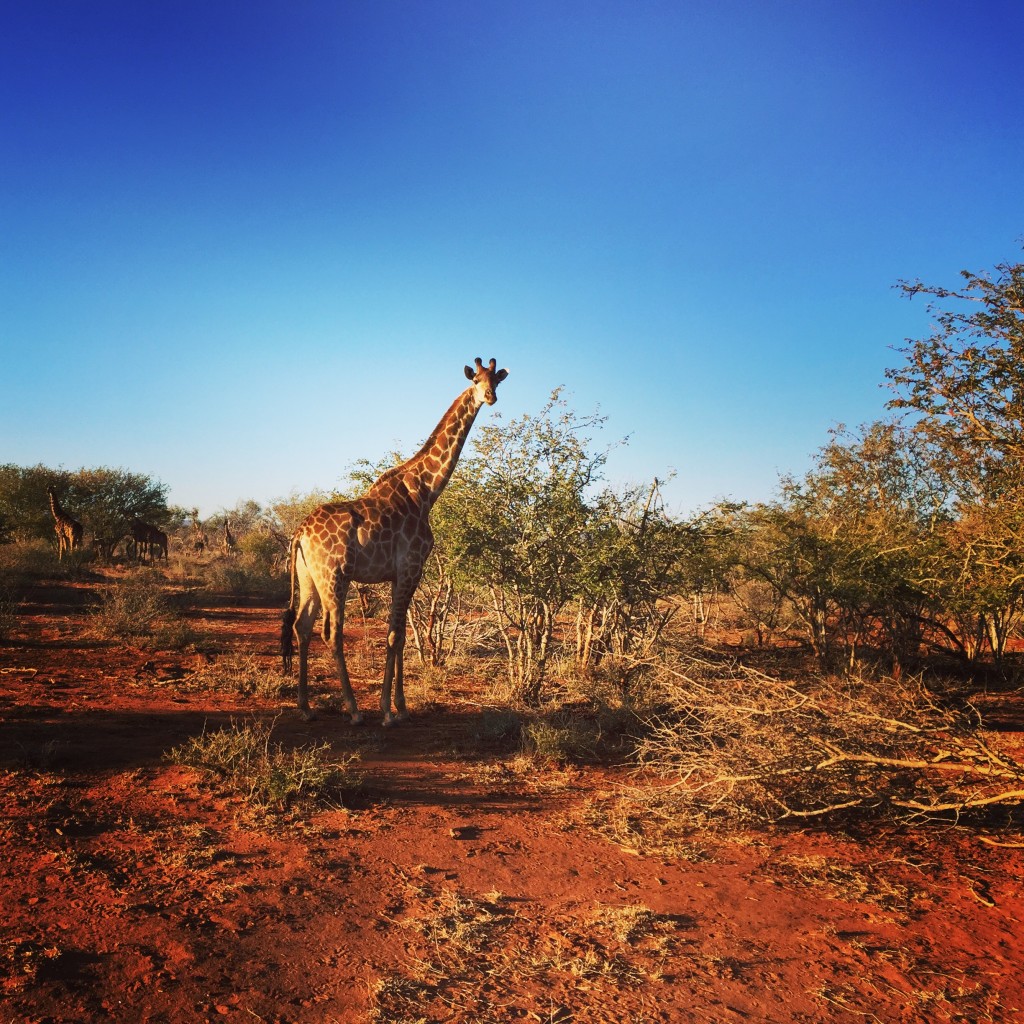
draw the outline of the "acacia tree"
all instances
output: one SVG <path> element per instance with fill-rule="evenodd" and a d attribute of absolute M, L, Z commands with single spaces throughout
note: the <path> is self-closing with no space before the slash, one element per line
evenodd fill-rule
<path fill-rule="evenodd" d="M 758 580 L 793 609 L 815 654 L 825 666 L 835 666 L 841 651 L 851 664 L 860 645 L 880 631 L 897 660 L 917 652 L 929 594 L 924 582 L 935 526 L 944 505 L 907 435 L 897 424 L 875 423 L 855 435 L 839 427 L 804 480 L 784 479 L 777 502 L 739 509 L 734 515 L 732 543 L 733 584 Z"/>
<path fill-rule="evenodd" d="M 607 460 L 608 450 L 594 452 L 590 432 L 603 426 L 604 416 L 576 414 L 556 388 L 539 414 L 524 416 L 505 425 L 492 421 L 478 431 L 469 460 L 465 458 L 459 472 L 477 483 L 452 526 L 451 541 L 477 575 L 485 579 L 492 612 L 506 652 L 509 683 L 513 696 L 532 706 L 538 704 L 553 645 L 557 617 L 580 591 L 580 577 L 593 522 L 587 497 Z"/>
<path fill-rule="evenodd" d="M 955 290 L 902 281 L 899 286 L 907 296 L 929 295 L 928 309 L 937 324 L 930 336 L 910 342 L 901 350 L 906 362 L 886 373 L 895 394 L 889 406 L 905 411 L 913 431 L 927 444 L 933 470 L 945 480 L 950 492 L 949 515 L 933 576 L 948 611 L 947 634 L 970 661 L 987 642 L 998 661 L 1024 603 L 1024 556 L 1020 542 L 1024 513 L 1024 264 L 1002 263 L 991 276 L 962 271 L 963 285 Z"/>
<path fill-rule="evenodd" d="M 651 485 L 604 489 L 589 507 L 589 524 L 581 544 L 576 625 L 575 660 L 583 668 L 598 664 L 609 655 L 619 659 L 624 684 L 651 654 L 679 606 L 675 598 L 689 583 L 685 557 L 691 547 L 692 532 L 668 516 L 661 496 L 659 480 L 655 479 Z"/>
<path fill-rule="evenodd" d="M 1003 493 L 996 500 L 958 501 L 955 515 L 947 516 L 938 526 L 926 566 L 925 585 L 939 611 L 930 621 L 937 635 L 945 639 L 950 649 L 969 663 L 975 663 L 987 648 L 997 663 L 1003 659 L 1008 641 L 1024 615 L 1024 550 L 1019 542 L 1024 530 L 1024 499 L 1020 495 Z"/>
<path fill-rule="evenodd" d="M 468 636 L 468 610 L 480 607 L 476 600 L 479 584 L 469 552 L 459 540 L 463 524 L 484 501 L 478 463 L 464 458 L 432 510 L 431 523 L 435 544 L 409 608 L 409 623 L 415 648 L 422 664 L 442 667 L 463 646 Z"/>
<path fill-rule="evenodd" d="M 12 464 L 0 465 L 0 515 L 8 525 L 13 540 L 24 541 L 33 538 L 53 538 L 53 521 L 47 495 L 47 487 L 52 486 L 61 494 L 65 490 L 70 474 L 63 470 L 52 470 L 41 464 L 31 467 L 23 467 Z"/>
<path fill-rule="evenodd" d="M 87 528 L 92 532 L 97 553 L 103 558 L 109 559 L 120 540 L 128 534 L 132 519 L 136 517 L 155 524 L 162 524 L 168 521 L 167 486 L 145 475 L 118 468 L 101 467 L 93 469 L 82 469 L 70 475 L 68 483 L 69 501 L 78 509 Z"/>
<path fill-rule="evenodd" d="M 913 428 L 929 440 L 937 464 L 943 468 L 960 495 L 972 497 L 1020 482 L 1024 470 L 1024 264 L 998 264 L 994 278 L 963 270 L 964 287 L 953 289 L 903 282 L 898 285 L 908 298 L 921 294 L 932 296 L 927 308 L 937 324 L 932 334 L 901 349 L 906 363 L 885 373 L 896 393 L 889 406 L 913 413 Z"/>
<path fill-rule="evenodd" d="M 10 464 L 0 467 L 0 515 L 10 524 L 16 540 L 53 536 L 53 522 L 46 490 L 50 486 L 59 493 L 61 502 L 91 532 L 100 555 L 109 558 L 115 546 L 128 532 L 131 519 L 135 516 L 157 524 L 168 523 L 170 516 L 166 501 L 167 487 L 146 475 L 107 467 L 70 471 L 43 466 L 21 467 Z"/>

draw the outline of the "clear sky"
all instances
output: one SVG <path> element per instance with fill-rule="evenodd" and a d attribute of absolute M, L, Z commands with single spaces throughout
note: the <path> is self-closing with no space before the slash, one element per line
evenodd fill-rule
<path fill-rule="evenodd" d="M 668 504 L 683 513 L 722 497 L 766 500 L 783 472 L 802 473 L 837 421 L 854 425 L 884 416 L 883 370 L 901 361 L 894 347 L 929 331 L 924 302 L 904 300 L 892 287 L 900 277 L 953 286 L 960 271 L 1019 261 L 1024 230 L 1024 4 L 830 0 L 572 0 L 279 0 L 0 0 L 0 463 L 118 467 L 151 475 L 169 486 L 171 501 L 210 514 L 250 497 L 260 501 L 337 484 L 354 460 L 416 449 L 466 382 L 461 367 L 478 355 L 511 369 L 496 407 L 506 419 L 539 410 L 552 388 L 563 384 L 575 409 L 607 414 L 606 440 L 631 435 L 609 465 L 612 480 L 641 482 L 675 469 Z"/>

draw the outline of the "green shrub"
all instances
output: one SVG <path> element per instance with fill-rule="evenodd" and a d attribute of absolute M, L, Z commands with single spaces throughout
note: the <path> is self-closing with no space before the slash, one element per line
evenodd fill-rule
<path fill-rule="evenodd" d="M 357 788 L 362 780 L 354 767 L 360 756 L 352 753 L 340 760 L 333 756 L 327 743 L 288 748 L 270 741 L 273 724 L 254 721 L 243 725 L 233 721 L 229 727 L 202 734 L 173 749 L 167 756 L 172 762 L 204 769 L 217 775 L 257 807 L 285 809 L 297 804 L 324 805 L 341 804 L 343 795 Z"/>
<path fill-rule="evenodd" d="M 226 593 L 286 598 L 288 593 L 288 580 L 279 545 L 273 538 L 265 534 L 253 533 L 242 538 L 237 553 L 219 558 L 205 569 L 207 589 Z"/>
<path fill-rule="evenodd" d="M 528 722 L 523 726 L 521 742 L 522 754 L 542 764 L 553 764 L 560 765 L 590 760 L 594 758 L 598 750 L 600 733 L 595 723 L 589 720 L 559 715 L 552 719 L 539 719 Z"/>

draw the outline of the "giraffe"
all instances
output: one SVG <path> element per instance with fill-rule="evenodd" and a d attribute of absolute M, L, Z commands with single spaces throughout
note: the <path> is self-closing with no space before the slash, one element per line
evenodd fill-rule
<path fill-rule="evenodd" d="M 308 649 L 317 615 L 323 610 L 322 637 L 332 646 L 344 700 L 354 725 L 363 720 L 352 690 L 344 655 L 344 612 L 349 584 L 391 582 L 392 595 L 386 647 L 386 659 L 380 704 L 385 727 L 408 717 L 404 694 L 403 664 L 407 611 L 433 544 L 428 514 L 451 477 L 473 423 L 482 406 L 496 404 L 496 386 L 508 376 L 508 369 L 497 370 L 493 357 L 486 368 L 478 356 L 475 370 L 466 365 L 464 372 L 472 384 L 458 396 L 415 456 L 384 473 L 360 499 L 322 504 L 301 523 L 291 540 L 289 562 L 291 599 L 282 619 L 281 640 L 284 671 L 291 669 L 294 638 L 299 648 L 298 709 L 305 718 L 311 718 L 307 692 Z M 392 686 L 396 715 L 391 712 Z"/>
<path fill-rule="evenodd" d="M 76 546 L 81 546 L 84 532 L 82 524 L 65 511 L 60 504 L 52 488 L 47 487 L 47 492 L 49 499 L 51 511 L 55 521 L 55 530 L 58 541 L 58 558 L 62 559 L 64 551 L 73 552 Z"/>
<path fill-rule="evenodd" d="M 197 510 L 192 513 L 192 524 L 190 536 L 192 549 L 198 555 L 202 555 L 208 545 L 208 538 L 198 518 Z"/>
<path fill-rule="evenodd" d="M 144 561 L 148 558 L 152 560 L 157 559 L 162 555 L 166 561 L 168 544 L 167 535 L 156 527 L 143 521 L 138 516 L 134 516 L 129 526 L 135 548 L 136 556 Z M 143 553 L 139 555 L 140 548 Z"/>
<path fill-rule="evenodd" d="M 149 537 L 148 541 L 151 558 L 158 561 L 162 555 L 165 562 L 168 558 L 169 542 L 167 534 L 156 527 L 150 527 Z"/>
<path fill-rule="evenodd" d="M 130 531 L 134 547 L 134 552 L 137 559 L 145 560 L 149 551 L 150 537 L 150 532 L 153 528 L 136 516 L 133 516 L 130 525 Z"/>
<path fill-rule="evenodd" d="M 223 525 L 223 548 L 226 553 L 230 553 L 236 550 L 236 541 L 230 529 L 228 520 L 226 518 Z"/>

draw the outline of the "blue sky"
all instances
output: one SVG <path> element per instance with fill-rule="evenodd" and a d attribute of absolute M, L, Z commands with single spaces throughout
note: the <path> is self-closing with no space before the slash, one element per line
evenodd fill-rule
<path fill-rule="evenodd" d="M 1019 261 L 1024 230 L 1024 6 L 1014 2 L 588 2 L 364 0 L 357 2 L 0 1 L 0 461 L 68 467 L 116 465 L 161 479 L 174 502 L 211 514 L 249 497 L 262 501 L 337 484 L 353 461 L 416 448 L 465 384 L 461 367 L 479 354 L 511 369 L 497 405 L 505 419 L 539 410 L 552 388 L 563 384 L 575 409 L 607 414 L 606 441 L 631 436 L 608 467 L 616 483 L 677 473 L 665 496 L 682 513 L 722 497 L 767 500 L 782 473 L 803 473 L 834 423 L 860 424 L 884 415 L 883 370 L 901 361 L 894 347 L 929 330 L 924 302 L 903 300 L 892 287 L 899 278 L 954 285 L 959 271 Z"/>

